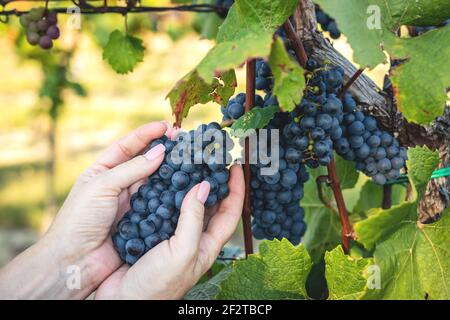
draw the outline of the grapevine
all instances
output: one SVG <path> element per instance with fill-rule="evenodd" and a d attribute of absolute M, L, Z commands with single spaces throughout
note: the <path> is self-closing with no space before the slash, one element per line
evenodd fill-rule
<path fill-rule="evenodd" d="M 164 162 L 131 197 L 130 207 L 113 229 L 112 242 L 123 263 L 133 265 L 148 252 L 174 235 L 185 196 L 199 183 L 207 181 L 211 189 L 204 206 L 210 209 L 228 196 L 233 134 L 238 139 L 246 189 L 242 215 L 243 243 L 247 260 L 235 257 L 219 282 L 212 281 L 214 297 L 223 299 L 272 298 L 390 299 L 395 298 L 448 298 L 448 292 L 433 283 L 447 282 L 448 250 L 441 249 L 448 240 L 448 216 L 450 201 L 449 69 L 442 57 L 450 53 L 446 40 L 450 34 L 449 17 L 431 6 L 413 4 L 406 8 L 386 1 L 380 6 L 383 18 L 376 22 L 376 14 L 368 18 L 370 6 L 354 0 L 342 0 L 345 11 L 332 0 L 263 0 L 255 2 L 243 0 L 209 0 L 200 3 L 185 1 L 162 7 L 150 7 L 140 2 L 128 1 L 126 6 L 80 2 L 80 14 L 116 14 L 124 16 L 147 12 L 186 11 L 195 13 L 195 24 L 204 22 L 209 38 L 216 38 L 216 43 L 195 68 L 178 81 L 168 95 L 175 120 L 175 127 L 180 127 L 192 108 L 211 103 L 220 107 L 220 117 L 171 139 L 163 137 L 151 143 L 146 150 L 162 145 L 165 149 Z M 18 0 L 0 0 L 4 8 L 0 16 L 16 17 L 23 29 L 22 39 L 45 50 L 61 46 L 55 41 L 61 37 L 58 21 L 68 8 L 48 5 L 25 10 L 6 8 Z M 125 31 L 113 30 L 103 50 L 103 58 L 118 74 L 130 73 L 145 59 L 145 43 L 125 27 Z M 383 280 L 381 288 L 371 292 L 366 280 L 375 263 Z M 368 74 L 382 63 L 388 70 L 380 89 Z M 246 66 L 246 92 L 235 92 L 241 80 L 237 70 Z M 353 58 L 340 52 L 345 41 L 352 48 Z M 258 253 L 254 254 L 254 240 L 261 240 Z M 193 30 L 204 36 L 203 30 L 197 26 Z M 315 296 L 311 291 L 311 287 L 322 291 Z M 422 277 L 423 270 L 431 270 L 426 277 Z M 212 269 L 208 273 L 209 279 L 214 277 Z"/>

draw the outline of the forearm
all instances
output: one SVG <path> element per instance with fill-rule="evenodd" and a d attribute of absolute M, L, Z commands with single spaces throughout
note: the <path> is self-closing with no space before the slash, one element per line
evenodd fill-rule
<path fill-rule="evenodd" d="M 65 251 L 57 246 L 57 241 L 44 237 L 44 238 L 18 256 L 0 271 L 0 299 L 82 299 L 86 297 L 95 289 L 98 284 L 91 277 L 92 272 L 87 259 L 70 254 L 70 250 Z"/>

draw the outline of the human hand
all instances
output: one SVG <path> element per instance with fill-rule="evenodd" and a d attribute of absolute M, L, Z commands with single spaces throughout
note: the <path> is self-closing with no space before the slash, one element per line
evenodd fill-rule
<path fill-rule="evenodd" d="M 224 245 L 231 237 L 236 228 L 240 218 L 244 200 L 245 188 L 243 173 L 240 165 L 234 165 L 231 169 L 229 184 L 230 192 L 229 196 L 216 206 L 205 211 L 204 204 L 209 193 L 209 184 L 205 182 L 195 186 L 186 196 L 183 202 L 175 235 L 168 240 L 162 242 L 144 255 L 132 266 L 124 265 L 105 280 L 96 292 L 96 299 L 180 299 L 189 290 L 212 265 Z"/>
<path fill-rule="evenodd" d="M 139 155 L 152 141 L 166 134 L 170 137 L 174 129 L 170 128 L 164 122 L 146 124 L 119 140 L 102 154 L 93 165 L 80 175 L 45 238 L 47 243 L 61 245 L 56 251 L 60 253 L 65 265 L 69 264 L 79 266 L 81 271 L 81 289 L 77 293 L 77 297 L 87 296 L 107 277 L 123 264 L 115 251 L 110 236 L 110 230 L 124 212 L 128 210 L 130 197 L 138 188 L 146 178 L 158 169 L 164 157 L 164 145 L 159 145 L 143 155 Z"/>

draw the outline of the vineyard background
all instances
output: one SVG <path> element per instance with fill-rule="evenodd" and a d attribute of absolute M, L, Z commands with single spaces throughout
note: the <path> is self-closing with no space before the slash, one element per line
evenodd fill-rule
<path fill-rule="evenodd" d="M 87 91 L 87 97 L 79 97 L 69 91 L 64 93 L 64 108 L 60 117 L 56 135 L 57 139 L 55 184 L 56 195 L 59 205 L 63 201 L 75 179 L 84 168 L 95 159 L 99 152 L 123 134 L 145 122 L 163 120 L 173 121 L 170 105 L 165 97 L 176 81 L 195 66 L 213 45 L 212 41 L 201 39 L 192 27 L 195 17 L 194 13 L 166 13 L 162 14 L 140 14 L 136 21 L 144 21 L 144 27 L 139 30 L 140 37 L 144 40 L 146 55 L 143 62 L 138 65 L 133 73 L 126 75 L 117 75 L 102 58 L 98 39 L 102 39 L 100 32 L 106 23 L 109 31 L 123 28 L 123 18 L 119 15 L 82 17 L 81 32 L 70 30 L 65 26 L 66 17 L 61 16 L 62 35 L 59 41 L 61 46 L 76 45 L 70 71 L 76 81 L 82 84 Z M 0 24 L 0 205 L 0 266 L 5 264 L 16 254 L 35 241 L 48 226 L 53 215 L 46 206 L 46 161 L 48 161 L 49 149 L 46 137 L 49 127 L 49 119 L 45 113 L 39 112 L 48 102 L 39 98 L 39 88 L 42 84 L 43 74 L 38 64 L 31 60 L 21 60 L 17 54 L 14 42 L 19 29 L 18 22 L 7 25 Z M 214 104 L 193 108 L 189 116 L 183 123 L 183 128 L 190 129 L 201 123 L 220 119 L 220 107 Z M 388 65 L 382 65 L 366 73 L 381 87 Z M 352 55 L 352 51 L 343 36 L 333 44 L 349 60 Z M 359 194 L 354 189 L 346 194 L 347 205 L 350 210 L 357 199 L 352 199 L 352 194 Z M 237 231 L 232 243 L 242 245 L 242 232 Z M 244 70 L 239 70 L 237 79 L 242 90 L 244 82 Z M 167 5 L 169 1 L 145 1 L 153 5 Z M 156 21 L 156 31 L 146 25 Z"/>

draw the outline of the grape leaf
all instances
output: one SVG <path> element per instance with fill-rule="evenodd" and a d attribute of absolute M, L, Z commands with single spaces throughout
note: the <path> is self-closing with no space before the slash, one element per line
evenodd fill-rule
<path fill-rule="evenodd" d="M 398 229 L 402 222 L 406 219 L 412 216 L 411 212 L 416 212 L 417 208 L 417 204 L 408 202 L 393 207 L 387 210 L 380 209 L 372 209 L 369 213 L 369 218 L 361 221 L 355 224 L 354 228 L 356 232 L 358 241 L 362 244 L 369 250 L 373 250 L 377 242 L 381 241 L 387 238 Z"/>
<path fill-rule="evenodd" d="M 348 161 L 339 156 L 335 154 L 334 157 L 335 157 L 337 172 L 338 173 L 341 184 L 341 188 L 344 189 L 349 189 L 354 188 L 359 178 L 359 174 L 356 170 L 354 162 Z"/>
<path fill-rule="evenodd" d="M 332 0 L 317 0 L 316 3 L 320 5 L 323 10 L 331 15 L 336 20 L 340 30 L 345 34 L 354 51 L 354 60 L 359 63 L 362 67 L 368 67 L 372 68 L 387 59 L 382 51 L 380 45 L 384 41 L 386 37 L 394 37 L 389 32 L 381 28 L 368 28 L 369 16 L 367 13 L 369 6 L 379 4 L 381 0 L 342 0 L 338 1 Z"/>
<path fill-rule="evenodd" d="M 202 104 L 212 101 L 216 102 L 220 104 L 225 104 L 234 93 L 237 83 L 236 76 L 234 70 L 229 71 L 221 74 L 219 78 L 214 78 L 211 85 L 206 84 L 204 80 L 199 77 L 195 71 L 190 73 L 178 82 L 167 96 L 169 98 L 172 110 L 176 117 L 176 122 L 179 127 L 183 118 L 186 118 L 191 107 L 202 102 Z"/>
<path fill-rule="evenodd" d="M 219 291 L 220 285 L 229 275 L 232 270 L 232 267 L 225 267 L 216 275 L 209 280 L 198 285 L 193 288 L 185 295 L 184 299 L 189 300 L 212 300 L 217 295 Z"/>
<path fill-rule="evenodd" d="M 430 225 L 419 225 L 416 221 L 416 210 L 410 210 L 411 216 L 399 223 L 400 228 L 384 241 L 378 243 L 374 254 L 375 262 L 379 267 L 381 272 L 381 288 L 377 290 L 371 290 L 365 298 L 371 299 L 450 299 L 450 241 L 449 237 L 450 231 L 450 210 L 446 211 L 438 222 Z"/>
<path fill-rule="evenodd" d="M 368 259 L 362 258 L 356 259 L 349 256 L 345 255 L 341 246 L 338 246 L 333 250 L 325 254 L 326 269 L 325 273 L 329 291 L 329 300 L 352 300 L 361 299 L 367 291 L 367 276 L 365 272 L 368 266 L 372 263 L 372 259 Z"/>
<path fill-rule="evenodd" d="M 386 60 L 382 48 L 388 52 L 392 57 L 407 60 L 393 71 L 392 79 L 399 108 L 409 121 L 421 124 L 427 124 L 443 113 L 445 103 L 447 99 L 446 90 L 450 85 L 450 65 L 447 58 L 450 54 L 450 26 L 444 27 L 414 38 L 395 38 L 395 21 L 391 16 L 390 1 L 376 0 L 343 0 L 339 1 L 327 0 L 317 0 L 324 10 L 332 13 L 342 31 L 347 37 L 354 51 L 354 60 L 362 66 L 372 68 Z"/>
<path fill-rule="evenodd" d="M 273 44 L 269 60 L 269 64 L 275 79 L 273 90 L 273 94 L 277 97 L 280 107 L 284 111 L 292 111 L 300 103 L 305 85 L 305 80 L 303 70 L 297 62 L 291 58 L 286 49 L 282 39 L 278 37 Z"/>
<path fill-rule="evenodd" d="M 131 72 L 138 63 L 143 61 L 145 48 L 141 39 L 125 34 L 118 30 L 114 30 L 110 35 L 108 42 L 103 50 L 103 59 L 108 61 L 108 62 L 115 71 L 120 74 L 125 74 Z"/>
<path fill-rule="evenodd" d="M 390 0 L 386 1 L 389 7 L 389 11 L 393 20 L 395 21 L 396 25 L 400 25 L 431 26 L 440 24 L 450 18 L 450 7 L 448 4 L 448 0 L 417 0 L 413 1 L 397 0 Z"/>
<path fill-rule="evenodd" d="M 207 83 L 211 83 L 211 77 L 219 72 L 228 70 L 239 66 L 249 58 L 266 57 L 270 54 L 273 34 L 280 25 L 284 23 L 293 12 L 297 5 L 297 0 L 261 0 L 256 3 L 251 0 L 236 0 L 234 4 L 231 8 L 226 19 L 220 28 L 217 37 L 217 44 L 200 63 L 196 68 L 200 77 L 202 77 Z"/>
<path fill-rule="evenodd" d="M 231 134 L 234 136 L 242 138 L 247 136 L 255 132 L 251 129 L 260 129 L 266 127 L 267 125 L 279 110 L 279 106 L 271 106 L 267 107 L 261 108 L 256 107 L 251 110 L 234 122 L 231 128 L 232 129 Z"/>
<path fill-rule="evenodd" d="M 305 286 L 306 279 L 311 268 L 311 260 L 306 250 L 302 245 L 295 247 L 287 240 L 283 240 L 263 241 L 260 246 L 258 254 L 250 255 L 247 260 L 239 261 L 234 263 L 233 269 L 227 278 L 220 285 L 220 291 L 217 298 L 226 300 L 233 299 L 305 299 L 307 296 Z"/>
<path fill-rule="evenodd" d="M 410 180 L 413 184 L 418 194 L 422 193 L 429 181 L 433 171 L 436 169 L 440 161 L 438 153 L 429 149 L 426 146 L 422 147 L 409 148 L 408 152 L 408 161 L 407 159 L 408 175 Z"/>
<path fill-rule="evenodd" d="M 450 65 L 447 60 L 450 55 L 450 25 L 446 27 L 431 31 L 419 37 L 407 39 L 398 39 L 395 44 L 387 46 L 387 49 L 392 56 L 398 58 L 406 58 L 409 60 L 397 68 L 393 71 L 392 81 L 395 89 L 398 102 L 398 108 L 404 114 L 406 118 L 421 124 L 427 124 L 443 113 L 447 97 L 446 91 L 450 84 Z"/>

